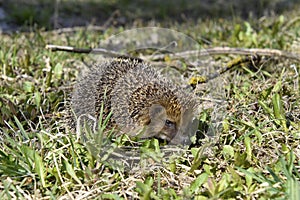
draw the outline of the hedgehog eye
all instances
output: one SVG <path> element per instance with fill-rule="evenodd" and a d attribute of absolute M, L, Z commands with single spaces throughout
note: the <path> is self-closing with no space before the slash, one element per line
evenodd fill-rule
<path fill-rule="evenodd" d="M 171 128 L 175 127 L 175 123 L 169 120 L 166 120 L 165 123 L 166 126 L 170 128 Z"/>

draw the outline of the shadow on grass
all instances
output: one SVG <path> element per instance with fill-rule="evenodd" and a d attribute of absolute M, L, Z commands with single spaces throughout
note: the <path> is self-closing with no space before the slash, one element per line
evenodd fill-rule
<path fill-rule="evenodd" d="M 239 17 L 244 19 L 251 18 L 257 18 L 265 15 L 269 15 L 274 13 L 279 14 L 290 9 L 300 2 L 299 0 L 283 0 L 279 1 L 265 0 L 249 0 L 242 3 L 238 0 L 203 0 L 199 1 L 195 0 L 188 1 L 180 0 L 169 1 L 149 0 L 136 0 L 132 1 L 126 0 L 88 0 L 84 1 L 80 0 L 73 1 L 69 0 L 64 1 L 42 0 L 9 0 L 4 3 L 0 0 L 0 9 L 2 6 L 6 14 L 5 19 L 10 26 L 15 28 L 23 26 L 24 30 L 28 27 L 38 26 L 38 28 L 45 27 L 47 30 L 65 27 L 80 26 L 84 26 L 89 24 L 102 25 L 109 21 L 109 25 L 113 25 L 117 26 L 128 25 L 139 19 L 143 22 L 154 20 L 159 22 L 196 20 L 200 18 L 230 18 Z"/>

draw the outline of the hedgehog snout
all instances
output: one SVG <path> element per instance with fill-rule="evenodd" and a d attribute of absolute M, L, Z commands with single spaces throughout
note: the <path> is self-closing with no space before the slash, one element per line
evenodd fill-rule
<path fill-rule="evenodd" d="M 160 130 L 158 134 L 159 134 L 158 137 L 162 139 L 166 139 L 167 141 L 171 141 L 173 137 L 177 134 L 178 130 L 177 132 L 177 126 L 176 122 L 174 122 L 168 119 L 165 119 L 164 121 L 165 123 L 161 130 Z"/>

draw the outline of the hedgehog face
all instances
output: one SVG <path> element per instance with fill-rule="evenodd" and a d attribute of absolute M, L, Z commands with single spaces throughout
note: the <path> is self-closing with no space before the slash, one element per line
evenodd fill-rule
<path fill-rule="evenodd" d="M 174 118 L 174 115 L 170 115 L 167 111 L 164 106 L 157 104 L 153 104 L 149 109 L 149 117 L 146 123 L 143 124 L 147 126 L 146 130 L 142 136 L 143 137 L 154 137 L 167 140 L 168 141 L 172 140 L 173 137 L 177 134 L 179 121 Z"/>
<path fill-rule="evenodd" d="M 163 139 L 166 139 L 169 143 L 170 144 L 176 144 L 187 145 L 191 142 L 190 138 L 196 131 L 198 127 L 198 122 L 199 122 L 195 114 L 195 111 L 193 107 L 193 104 L 189 105 L 186 105 L 182 106 L 182 104 L 175 103 L 170 105 L 172 106 L 167 108 L 166 110 L 165 107 L 160 106 L 160 112 L 164 112 L 164 114 L 161 120 L 160 128 L 155 136 L 155 137 Z M 151 117 L 154 118 L 155 116 Z"/>

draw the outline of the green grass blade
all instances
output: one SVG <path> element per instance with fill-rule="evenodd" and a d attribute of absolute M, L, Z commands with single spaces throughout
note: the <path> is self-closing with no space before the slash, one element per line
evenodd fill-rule
<path fill-rule="evenodd" d="M 14 116 L 14 119 L 18 127 L 21 132 L 22 136 L 27 140 L 29 139 L 28 135 L 24 129 L 22 124 L 20 122 L 16 116 Z"/>
<path fill-rule="evenodd" d="M 43 161 L 43 160 L 40 155 L 36 152 L 34 152 L 34 159 L 35 167 L 35 171 L 38 175 L 42 184 L 43 187 L 46 187 L 45 176 L 46 173 L 45 172 Z"/>

